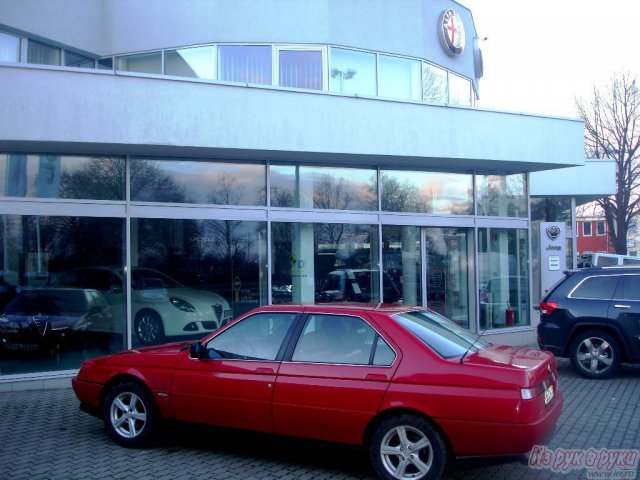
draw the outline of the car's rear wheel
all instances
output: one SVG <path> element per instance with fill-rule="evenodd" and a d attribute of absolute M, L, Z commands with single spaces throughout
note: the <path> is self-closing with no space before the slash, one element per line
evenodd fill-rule
<path fill-rule="evenodd" d="M 587 378 L 594 379 L 602 379 L 611 377 L 619 367 L 621 360 L 621 352 L 617 342 L 612 336 L 606 333 L 598 331 L 587 331 L 578 335 L 573 341 L 570 348 L 570 356 L 571 362 L 575 370 L 581 375 Z"/>
<path fill-rule="evenodd" d="M 151 310 L 142 310 L 136 315 L 134 325 L 135 331 L 138 338 L 143 344 L 149 344 L 160 343 L 164 338 L 164 330 L 161 318 L 157 313 Z"/>
<path fill-rule="evenodd" d="M 138 447 L 147 443 L 156 425 L 158 418 L 156 406 L 150 393 L 140 384 L 133 382 L 126 382 L 114 386 L 106 397 L 104 405 L 104 420 L 107 431 L 116 442 L 126 447 Z"/>
<path fill-rule="evenodd" d="M 373 467 L 379 477 L 388 480 L 414 480 L 437 479 L 443 475 L 448 459 L 448 452 L 441 434 L 425 419 L 417 415 L 405 414 L 384 421 L 378 427 L 373 435 L 370 446 L 370 458 Z"/>

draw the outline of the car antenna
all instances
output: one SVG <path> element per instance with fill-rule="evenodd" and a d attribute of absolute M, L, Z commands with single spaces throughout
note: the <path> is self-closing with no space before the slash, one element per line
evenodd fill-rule
<path fill-rule="evenodd" d="M 489 327 L 489 322 L 487 318 L 487 324 L 483 331 L 479 334 L 462 356 L 459 363 L 462 364 L 464 359 L 472 348 L 474 347 L 476 343 L 486 332 Z"/>

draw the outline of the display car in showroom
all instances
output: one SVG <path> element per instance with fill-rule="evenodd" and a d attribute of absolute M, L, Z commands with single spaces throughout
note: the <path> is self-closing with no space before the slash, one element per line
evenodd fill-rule
<path fill-rule="evenodd" d="M 162 418 L 356 445 L 366 448 L 376 473 L 383 479 L 422 479 L 439 478 L 453 457 L 522 454 L 549 437 L 561 412 L 563 397 L 558 390 L 555 356 L 536 349 L 492 345 L 436 313 L 424 309 L 388 305 L 322 304 L 318 305 L 275 305 L 256 308 L 196 343 L 177 343 L 141 348 L 85 361 L 72 383 L 83 410 L 101 417 L 109 434 L 122 446 L 138 446 L 147 442 Z"/>
<path fill-rule="evenodd" d="M 134 267 L 131 273 L 133 330 L 139 343 L 146 344 L 160 343 L 168 337 L 176 337 L 209 333 L 232 319 L 232 311 L 227 301 L 221 296 L 214 292 L 187 287 L 159 271 L 149 268 Z M 125 279 L 122 270 L 115 267 L 86 267 L 65 271 L 54 276 L 51 282 L 51 286 L 91 288 L 100 291 L 112 307 L 116 318 L 113 327 L 116 333 L 122 333 L 123 328 L 126 297 L 124 293 Z"/>
<path fill-rule="evenodd" d="M 640 267 L 593 267 L 569 271 L 545 295 L 540 304 L 540 322 L 537 328 L 539 346 L 561 357 L 569 357 L 575 371 L 586 378 L 601 379 L 614 376 L 621 363 L 640 363 Z"/>
<path fill-rule="evenodd" d="M 20 291 L 6 306 L 0 316 L 0 350 L 13 351 L 39 351 L 51 353 L 71 344 L 90 341 L 100 334 L 104 333 L 105 326 L 113 323 L 112 311 L 105 299 L 98 291 L 89 289 L 63 288 L 34 288 Z"/>

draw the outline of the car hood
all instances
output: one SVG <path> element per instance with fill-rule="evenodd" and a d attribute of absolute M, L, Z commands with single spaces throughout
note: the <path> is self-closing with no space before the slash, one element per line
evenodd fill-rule
<path fill-rule="evenodd" d="M 191 342 L 186 342 L 176 342 L 165 344 L 136 348 L 124 351 L 117 354 L 114 356 L 136 356 L 140 355 L 153 356 L 174 356 L 184 349 L 181 347 L 188 347 Z"/>
<path fill-rule="evenodd" d="M 226 307 L 227 303 L 218 293 L 184 287 L 182 288 L 151 289 L 145 290 L 138 290 L 134 293 L 142 299 L 150 301 L 165 300 L 171 297 L 177 297 L 189 302 L 197 306 L 205 305 L 209 306 L 215 303 L 219 303 Z"/>
<path fill-rule="evenodd" d="M 494 368 L 501 367 L 507 370 L 518 371 L 527 378 L 528 385 L 535 385 L 543 381 L 549 374 L 556 372 L 556 365 L 555 358 L 549 352 L 543 351 L 533 348 L 498 345 L 491 345 L 486 348 L 473 353 L 466 356 L 463 363 L 468 366 L 481 368 L 486 367 Z"/>

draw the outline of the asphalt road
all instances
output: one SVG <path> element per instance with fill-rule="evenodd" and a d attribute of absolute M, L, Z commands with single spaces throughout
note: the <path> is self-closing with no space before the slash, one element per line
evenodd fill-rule
<path fill-rule="evenodd" d="M 100 420 L 79 411 L 78 402 L 70 388 L 50 390 L 15 391 L 0 394 L 0 478 L 37 480 L 44 479 L 218 479 L 222 480 L 247 479 L 345 480 L 374 478 L 365 453 L 357 449 L 266 435 L 183 425 L 170 425 L 161 430 L 151 447 L 143 449 L 126 449 L 118 446 L 109 439 Z M 565 405 L 554 436 L 547 445 L 547 453 L 554 462 L 560 453 L 589 451 L 599 453 L 603 449 L 623 449 L 640 457 L 640 366 L 625 366 L 615 378 L 603 381 L 588 381 L 574 374 L 567 360 L 559 360 L 560 386 L 565 396 Z M 587 479 L 589 474 L 585 468 L 574 468 L 564 473 L 556 473 L 550 468 L 530 468 L 527 455 L 513 458 L 458 460 L 446 479 Z M 621 475 L 618 469 L 608 477 L 599 472 L 599 478 L 640 478 L 637 466 Z M 580 467 L 580 462 L 574 461 L 575 467 Z"/>

